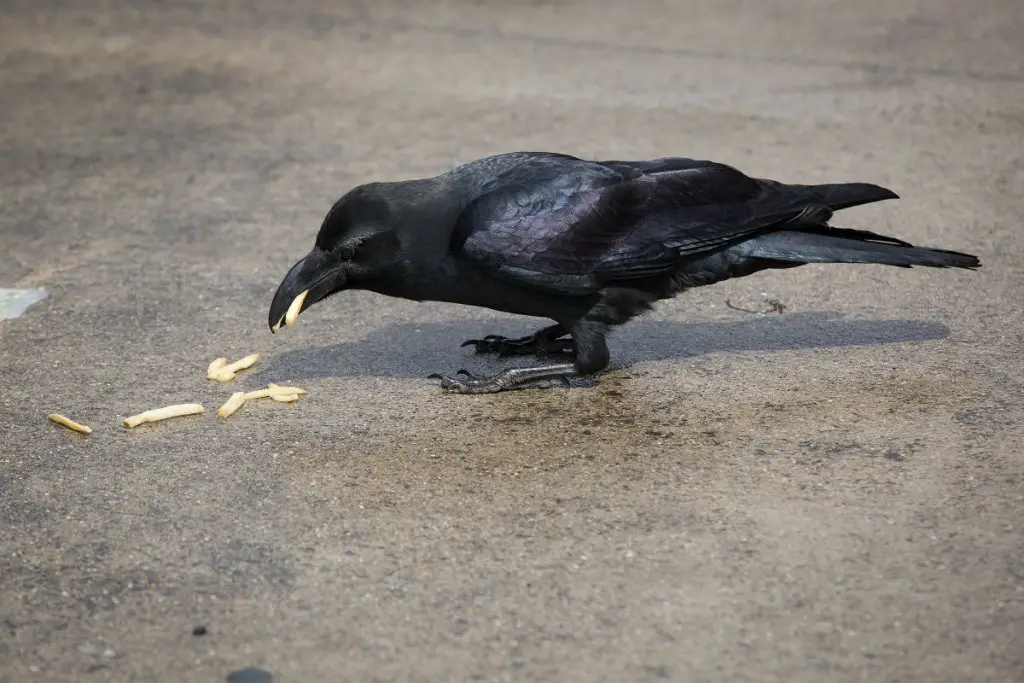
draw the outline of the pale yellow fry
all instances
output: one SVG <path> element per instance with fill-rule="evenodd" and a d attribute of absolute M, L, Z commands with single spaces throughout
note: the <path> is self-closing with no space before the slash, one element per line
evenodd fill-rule
<path fill-rule="evenodd" d="M 298 394 L 271 393 L 270 397 L 275 401 L 280 402 L 289 403 L 294 402 L 298 400 Z"/>
<path fill-rule="evenodd" d="M 298 316 L 304 300 L 308 294 L 309 289 L 301 293 L 294 299 L 286 313 L 284 320 L 285 326 L 290 326 L 294 323 Z"/>
<path fill-rule="evenodd" d="M 84 434 L 92 434 L 92 429 L 88 426 L 84 425 L 74 421 L 62 415 L 56 413 L 52 413 L 47 416 L 49 420 L 66 427 L 74 431 Z"/>
<path fill-rule="evenodd" d="M 271 393 L 281 393 L 303 395 L 308 393 L 305 389 L 289 386 L 283 386 L 271 383 L 267 385 Z"/>
<path fill-rule="evenodd" d="M 221 357 L 212 361 L 208 366 L 207 377 L 210 379 L 214 379 L 218 372 L 226 366 L 228 361 L 227 357 Z"/>
<path fill-rule="evenodd" d="M 223 367 L 223 371 L 237 372 L 248 368 L 255 364 L 259 359 L 260 357 L 259 353 L 253 353 Z"/>
<path fill-rule="evenodd" d="M 239 409 L 245 402 L 245 392 L 236 392 L 219 408 L 218 413 L 220 417 L 225 418 L 231 415 Z"/>
<path fill-rule="evenodd" d="M 232 381 L 240 370 L 247 369 L 257 362 L 260 357 L 258 353 L 254 353 L 234 362 L 226 365 L 221 368 L 214 374 L 213 379 L 222 382 Z"/>
<path fill-rule="evenodd" d="M 160 421 L 175 417 L 199 414 L 204 413 L 204 407 L 200 404 L 179 404 L 151 410 L 129 417 L 124 420 L 124 426 L 127 428 L 134 428 L 144 423 L 148 423 Z"/>
<path fill-rule="evenodd" d="M 246 401 L 251 400 L 270 397 L 272 392 L 267 388 L 263 388 L 265 389 L 256 390 L 244 393 L 244 397 Z"/>
<path fill-rule="evenodd" d="M 265 388 L 248 392 L 244 395 L 246 400 L 252 400 L 264 398 L 269 398 L 275 395 L 303 395 L 309 393 L 305 390 L 297 387 L 282 386 L 271 383 Z"/>

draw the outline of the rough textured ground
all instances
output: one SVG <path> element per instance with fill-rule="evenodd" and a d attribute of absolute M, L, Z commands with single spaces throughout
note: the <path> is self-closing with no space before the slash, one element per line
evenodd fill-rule
<path fill-rule="evenodd" d="M 418 2 L 74 2 L 6 1 L 0 26 L 0 287 L 46 287 L 51 296 L 0 328 L 0 681 L 371 681 L 1017 681 L 1024 679 L 1024 317 L 1024 113 L 1024 16 L 1014 0 L 944 1 L 499 2 L 495 0 Z M 496 365 L 473 357 L 457 343 L 486 332 L 526 332 L 538 323 L 451 305 L 414 304 L 361 293 L 337 297 L 277 337 L 265 328 L 270 296 L 288 266 L 309 247 L 323 214 L 337 196 L 361 181 L 422 176 L 480 155 L 519 149 L 548 149 L 604 158 L 679 155 L 719 159 L 755 174 L 796 182 L 872 181 L 893 187 L 904 199 L 842 213 L 842 223 L 980 255 L 986 267 L 976 273 L 859 266 L 812 267 L 744 279 L 686 295 L 615 336 L 616 370 L 595 387 L 472 397 L 442 395 L 427 373 Z M 257 404 L 221 421 L 214 410 L 234 388 L 203 380 L 208 360 L 256 351 L 264 358 L 234 384 L 251 389 L 281 379 L 310 389 L 297 405 Z M 119 419 L 149 407 L 203 401 L 207 415 L 126 431 Z M 55 409 L 95 427 L 83 438 L 44 420 Z M 784 315 L 757 316 L 724 305 L 758 308 L 769 297 L 787 304 Z"/>

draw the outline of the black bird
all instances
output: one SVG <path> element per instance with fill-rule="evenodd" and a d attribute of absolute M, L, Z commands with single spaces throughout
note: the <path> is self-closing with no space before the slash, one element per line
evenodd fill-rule
<path fill-rule="evenodd" d="M 610 363 L 606 339 L 609 329 L 651 309 L 653 303 L 686 290 L 769 269 L 790 268 L 810 263 L 866 263 L 905 267 L 915 266 L 977 268 L 980 260 L 971 254 L 921 247 L 871 232 L 829 226 L 833 211 L 899 197 L 889 189 L 866 183 L 797 185 L 750 177 L 729 165 L 684 157 L 640 161 L 590 161 L 558 153 L 518 152 L 482 158 L 428 179 L 364 184 L 343 195 L 326 214 L 311 252 L 290 268 L 270 305 L 269 323 L 273 332 L 313 304 L 345 289 L 362 289 L 411 300 L 452 302 L 552 320 L 555 324 L 518 340 L 492 335 L 464 342 L 480 353 L 562 356 L 562 362 L 508 369 L 489 377 L 460 370 L 453 376 L 434 375 L 444 388 L 466 393 L 496 392 L 542 381 L 595 375 Z"/>

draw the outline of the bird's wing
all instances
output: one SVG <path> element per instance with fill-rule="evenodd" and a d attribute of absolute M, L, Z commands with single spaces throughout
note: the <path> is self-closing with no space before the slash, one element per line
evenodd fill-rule
<path fill-rule="evenodd" d="M 633 161 L 613 160 L 596 162 L 602 165 L 615 168 L 622 167 L 634 169 L 647 174 L 653 174 L 707 167 L 720 166 L 717 162 L 680 157 L 664 157 L 656 159 Z"/>
<path fill-rule="evenodd" d="M 637 167 L 638 162 L 588 162 L 577 159 L 540 159 L 519 165 L 495 177 L 461 215 L 453 233 L 452 252 L 501 277 L 510 278 L 528 286 L 564 294 L 590 294 L 610 283 L 670 272 L 681 259 L 741 239 L 769 225 L 797 217 L 808 201 L 783 185 L 758 181 L 726 165 L 673 158 L 675 169 L 655 171 L 652 161 L 649 173 Z"/>

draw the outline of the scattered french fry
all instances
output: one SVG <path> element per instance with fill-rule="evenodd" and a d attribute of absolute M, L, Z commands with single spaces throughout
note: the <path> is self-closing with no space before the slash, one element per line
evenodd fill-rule
<path fill-rule="evenodd" d="M 233 380 L 237 375 L 238 371 L 246 369 L 250 367 L 258 361 L 259 357 L 259 353 L 253 353 L 239 360 L 221 367 L 213 374 L 212 378 L 220 382 L 227 382 Z"/>
<path fill-rule="evenodd" d="M 130 429 L 138 426 L 144 423 L 150 423 L 165 420 L 170 418 L 204 413 L 204 407 L 200 404 L 178 404 L 156 409 L 149 410 L 139 414 L 129 417 L 124 420 L 124 426 Z"/>
<path fill-rule="evenodd" d="M 254 390 L 243 394 L 244 400 L 248 401 L 251 400 L 270 397 L 272 392 L 269 388 L 263 388 L 265 389 Z"/>
<path fill-rule="evenodd" d="M 218 410 L 218 415 L 223 418 L 225 418 L 231 415 L 239 409 L 245 402 L 245 392 L 234 392 L 231 396 Z"/>
<path fill-rule="evenodd" d="M 277 402 L 290 403 L 294 402 L 298 400 L 298 394 L 271 393 L 270 398 Z"/>
<path fill-rule="evenodd" d="M 214 379 L 220 370 L 221 370 L 227 365 L 228 359 L 225 357 L 221 357 L 212 361 L 208 366 L 207 377 L 210 379 Z"/>
<path fill-rule="evenodd" d="M 272 383 L 268 384 L 268 388 L 271 393 L 282 393 L 304 395 L 309 393 L 305 390 L 297 387 L 283 386 Z"/>
<path fill-rule="evenodd" d="M 308 394 L 306 390 L 298 387 L 282 386 L 271 383 L 265 388 L 244 393 L 245 401 L 263 398 L 272 398 L 278 395 L 295 396 Z"/>
<path fill-rule="evenodd" d="M 300 294 L 294 299 L 286 313 L 284 320 L 285 326 L 291 326 L 297 318 L 309 290 L 306 290 Z"/>
<path fill-rule="evenodd" d="M 84 425 L 74 421 L 62 415 L 55 413 L 47 415 L 48 419 L 69 429 L 84 434 L 92 434 L 92 429 L 88 426 Z"/>

